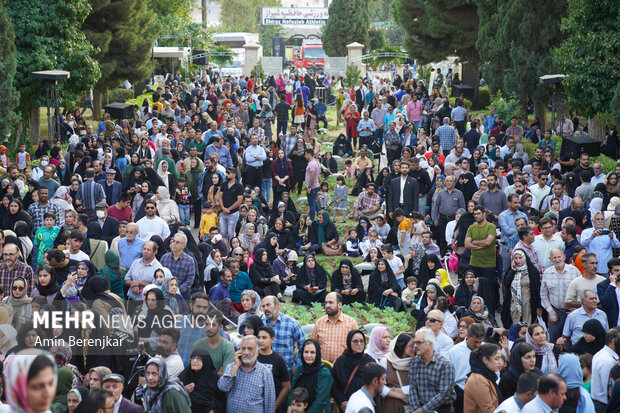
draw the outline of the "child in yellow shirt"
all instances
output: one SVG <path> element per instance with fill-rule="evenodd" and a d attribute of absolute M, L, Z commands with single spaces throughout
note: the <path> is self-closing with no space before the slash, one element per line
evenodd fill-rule
<path fill-rule="evenodd" d="M 213 210 L 212 204 L 208 201 L 202 211 L 201 223 L 199 233 L 199 237 L 201 241 L 204 241 L 206 235 L 208 234 L 211 227 L 219 225 L 219 219 L 217 214 Z"/>
<path fill-rule="evenodd" d="M 411 242 L 411 232 L 413 225 L 413 221 L 405 216 L 404 211 L 400 208 L 396 208 L 393 213 L 393 217 L 396 222 L 398 222 L 398 245 L 401 253 L 405 258 L 409 253 Z"/>

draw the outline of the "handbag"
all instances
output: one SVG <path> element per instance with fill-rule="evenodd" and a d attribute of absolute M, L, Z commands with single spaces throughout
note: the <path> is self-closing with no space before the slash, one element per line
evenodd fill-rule
<path fill-rule="evenodd" d="M 343 411 L 341 407 L 336 401 L 333 397 L 330 400 L 331 413 L 343 413 Z M 346 395 L 348 388 L 360 365 L 358 364 L 354 369 L 351 374 L 345 387 L 345 391 L 342 393 Z"/>
<path fill-rule="evenodd" d="M 410 404 L 405 404 L 404 406 L 403 404 L 403 409 L 404 413 L 411 413 L 414 411 L 411 406 Z M 395 372 L 401 389 L 403 388 L 402 380 L 401 378 L 398 370 L 394 369 Z"/>
<path fill-rule="evenodd" d="M 459 258 L 457 254 L 453 252 L 450 256 L 448 260 L 448 269 L 451 271 L 458 271 L 459 265 Z"/>

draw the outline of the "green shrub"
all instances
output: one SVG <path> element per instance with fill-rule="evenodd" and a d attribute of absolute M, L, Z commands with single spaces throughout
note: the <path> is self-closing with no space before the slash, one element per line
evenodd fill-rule
<path fill-rule="evenodd" d="M 134 98 L 134 92 L 130 89 L 125 89 L 120 88 L 116 89 L 110 90 L 109 95 L 109 101 L 110 103 L 117 102 L 125 102 L 130 99 Z"/>
<path fill-rule="evenodd" d="M 605 155 L 602 154 L 596 157 L 592 157 L 590 160 L 590 164 L 592 165 L 596 163 L 600 163 L 602 166 L 605 173 L 615 172 L 616 168 L 617 161 Z"/>
<path fill-rule="evenodd" d="M 132 98 L 125 100 L 126 105 L 127 104 L 136 105 L 139 107 L 141 107 L 144 100 L 144 99 L 148 99 L 149 104 L 150 104 L 154 103 L 152 99 L 153 95 L 152 93 L 146 93 L 141 95 L 136 98 Z"/>
<path fill-rule="evenodd" d="M 479 90 L 479 107 L 482 108 L 486 108 L 489 106 L 490 102 L 490 91 L 488 87 L 480 87 Z"/>
<path fill-rule="evenodd" d="M 473 104 L 474 103 L 470 100 L 466 98 L 464 99 L 465 103 L 465 107 L 469 113 L 470 110 L 471 111 Z M 449 98 L 450 104 L 453 108 L 455 105 L 455 101 L 456 97 L 451 97 Z"/>
<path fill-rule="evenodd" d="M 502 90 L 498 90 L 491 101 L 488 106 L 496 108 L 496 113 L 500 118 L 508 123 L 508 120 L 515 116 L 519 119 L 520 113 L 520 104 L 516 97 L 514 93 L 508 98 L 504 97 L 501 91 Z"/>

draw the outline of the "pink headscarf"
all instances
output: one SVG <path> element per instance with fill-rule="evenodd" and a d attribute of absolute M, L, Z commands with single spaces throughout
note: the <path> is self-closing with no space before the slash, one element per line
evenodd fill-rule
<path fill-rule="evenodd" d="M 31 367 L 37 357 L 41 355 L 48 357 L 54 367 L 54 374 L 57 381 L 56 366 L 54 359 L 46 352 L 36 349 L 27 349 L 19 352 L 11 357 L 11 359 L 5 369 L 5 384 L 6 398 L 13 412 L 20 413 L 34 413 L 28 404 L 27 396 L 28 382 L 28 375 Z"/>
<path fill-rule="evenodd" d="M 389 351 L 389 348 L 383 349 L 381 345 L 381 338 L 386 330 L 390 331 L 388 327 L 380 325 L 372 329 L 370 336 L 369 342 L 369 346 L 367 352 L 371 356 L 378 362 L 384 357 L 386 356 Z"/>

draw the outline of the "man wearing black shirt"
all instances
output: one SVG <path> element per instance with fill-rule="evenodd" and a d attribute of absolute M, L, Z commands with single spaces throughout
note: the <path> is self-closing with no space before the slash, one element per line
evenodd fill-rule
<path fill-rule="evenodd" d="M 290 386 L 290 378 L 286 364 L 282 356 L 272 350 L 272 345 L 275 340 L 275 330 L 270 326 L 263 326 L 258 329 L 259 349 L 257 360 L 268 367 L 272 372 L 274 380 L 276 397 L 276 412 L 281 413 L 286 412 L 286 402 Z"/>
<path fill-rule="evenodd" d="M 277 122 L 277 137 L 281 133 L 286 136 L 287 130 L 287 125 L 289 118 L 289 111 L 292 107 L 286 102 L 285 95 L 281 95 L 279 103 L 275 105 L 274 111 L 276 116 Z"/>
<path fill-rule="evenodd" d="M 79 261 L 73 260 L 66 256 L 64 252 L 58 249 L 52 249 L 47 252 L 47 257 L 49 264 L 53 269 L 54 275 L 59 285 L 66 281 L 69 274 L 75 271 Z"/>
<path fill-rule="evenodd" d="M 236 179 L 236 170 L 233 166 L 226 169 L 226 181 L 222 186 L 222 194 L 220 201 L 221 212 L 219 217 L 220 223 L 220 230 L 223 236 L 229 241 L 234 237 L 239 214 L 238 209 L 242 202 L 244 188 Z"/>
<path fill-rule="evenodd" d="M 580 178 L 580 174 L 586 170 L 591 172 L 591 173 L 590 177 L 594 175 L 594 171 L 592 167 L 589 166 L 590 160 L 590 155 L 586 153 L 582 153 L 579 158 L 579 165 L 573 169 L 573 171 L 576 177 L 576 181 L 579 182 Z"/>
<path fill-rule="evenodd" d="M 418 204 L 418 211 L 425 217 L 426 211 L 426 196 L 432 185 L 428 173 L 419 166 L 419 158 L 411 158 L 410 161 L 411 166 L 409 176 L 415 179 L 418 183 L 418 195 L 419 199 Z"/>

